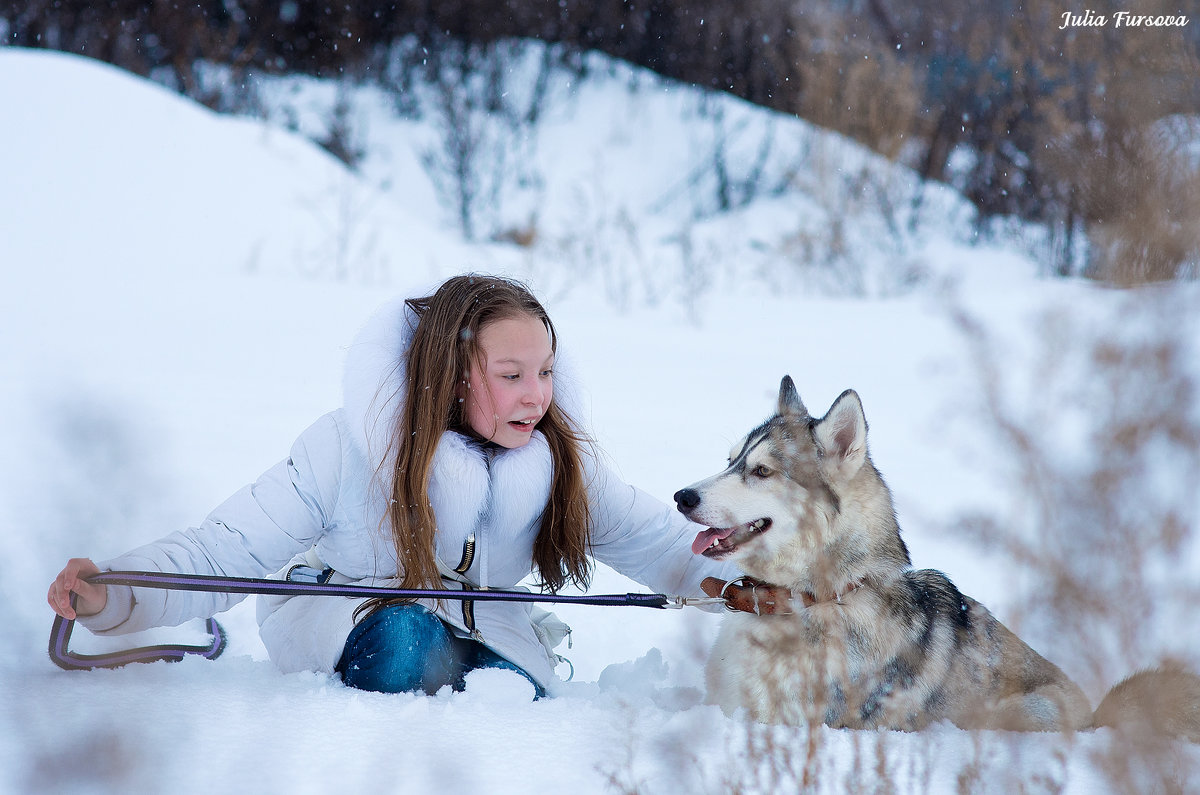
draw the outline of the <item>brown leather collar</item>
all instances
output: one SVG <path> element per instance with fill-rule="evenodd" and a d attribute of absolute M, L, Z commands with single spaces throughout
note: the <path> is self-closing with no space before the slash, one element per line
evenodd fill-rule
<path fill-rule="evenodd" d="M 794 595 L 789 589 L 769 584 L 747 576 L 742 576 L 726 582 L 715 578 L 706 578 L 701 587 L 709 596 L 725 598 L 727 609 L 761 615 L 784 615 L 792 613 L 791 605 Z M 813 593 L 806 591 L 799 594 L 800 600 L 805 608 L 824 603 L 842 604 L 842 598 L 861 587 L 861 582 L 852 582 L 841 592 L 821 599 Z"/>
<path fill-rule="evenodd" d="M 842 598 L 848 595 L 862 586 L 861 582 L 849 582 L 840 593 L 835 591 L 833 595 L 825 598 L 820 598 L 810 591 L 801 592 L 800 596 L 805 607 L 807 608 L 822 603 L 829 602 L 841 604 Z"/>

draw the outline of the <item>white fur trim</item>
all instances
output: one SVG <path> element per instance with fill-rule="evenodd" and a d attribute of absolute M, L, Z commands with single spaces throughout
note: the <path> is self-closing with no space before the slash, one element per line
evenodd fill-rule
<path fill-rule="evenodd" d="M 407 308 L 403 299 L 395 299 L 385 304 L 370 317 L 348 349 L 343 377 L 343 398 L 346 415 L 356 444 L 375 468 L 386 454 L 394 423 L 401 405 L 406 373 L 405 354 L 415 329 L 415 317 Z"/>
<path fill-rule="evenodd" d="M 490 483 L 489 473 L 482 450 L 468 442 L 466 438 L 456 433 L 445 433 L 435 452 L 429 487 L 429 497 L 440 530 L 452 531 L 454 536 L 463 538 L 478 524 L 489 497 Z"/>

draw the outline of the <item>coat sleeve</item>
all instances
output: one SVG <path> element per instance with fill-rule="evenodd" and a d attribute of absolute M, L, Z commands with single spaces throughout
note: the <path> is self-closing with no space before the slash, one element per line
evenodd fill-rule
<path fill-rule="evenodd" d="M 343 443 L 333 414 L 320 418 L 298 438 L 287 457 L 221 504 L 197 527 L 179 531 L 113 559 L 98 564 L 102 570 L 144 570 L 227 576 L 260 577 L 277 571 L 296 554 L 309 549 L 327 528 L 339 493 Z M 106 608 L 97 615 L 81 618 L 80 623 L 96 634 L 120 634 L 160 626 L 171 626 L 226 610 L 245 597 L 241 595 L 109 586 Z"/>
<path fill-rule="evenodd" d="M 712 576 L 728 580 L 741 574 L 732 564 L 713 561 L 692 553 L 690 544 L 702 527 L 687 520 L 675 510 L 648 494 L 624 482 L 605 466 L 597 465 L 589 492 L 592 503 L 592 551 L 595 558 L 628 577 L 660 593 L 690 596 L 703 595 L 699 585 L 705 577 Z"/>

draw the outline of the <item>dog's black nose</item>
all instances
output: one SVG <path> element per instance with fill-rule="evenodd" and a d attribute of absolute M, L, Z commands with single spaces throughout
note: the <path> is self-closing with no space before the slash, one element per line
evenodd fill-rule
<path fill-rule="evenodd" d="M 698 492 L 690 488 L 686 488 L 676 492 L 673 496 L 679 510 L 692 509 L 699 505 L 700 501 L 700 496 Z"/>

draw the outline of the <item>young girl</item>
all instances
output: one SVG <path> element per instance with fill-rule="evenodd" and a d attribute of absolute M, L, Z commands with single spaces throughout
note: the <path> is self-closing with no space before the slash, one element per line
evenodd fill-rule
<path fill-rule="evenodd" d="M 48 601 L 55 611 L 99 634 L 119 634 L 214 615 L 241 600 L 235 595 L 90 585 L 84 579 L 102 570 L 152 570 L 248 577 L 281 576 L 297 565 L 333 571 L 331 582 L 423 588 L 512 588 L 533 571 L 548 590 L 588 585 L 594 557 L 655 591 L 694 595 L 706 575 L 728 579 L 737 573 L 691 553 L 690 544 L 698 529 L 675 511 L 621 481 L 597 459 L 577 423 L 571 382 L 556 366 L 558 338 L 544 307 L 520 284 L 500 278 L 468 275 L 448 279 L 432 295 L 387 305 L 368 323 L 349 352 L 344 379 L 344 407 L 320 418 L 298 438 L 288 457 L 215 509 L 202 524 L 99 564 L 72 558 L 50 587 Z M 540 696 L 555 683 L 555 623 L 550 615 L 521 603 L 424 600 L 413 602 L 300 596 L 259 598 L 258 617 L 263 644 L 280 670 L 337 672 L 349 686 L 388 692 L 461 688 L 466 672 L 483 667 L 510 668 L 530 680 Z"/>

